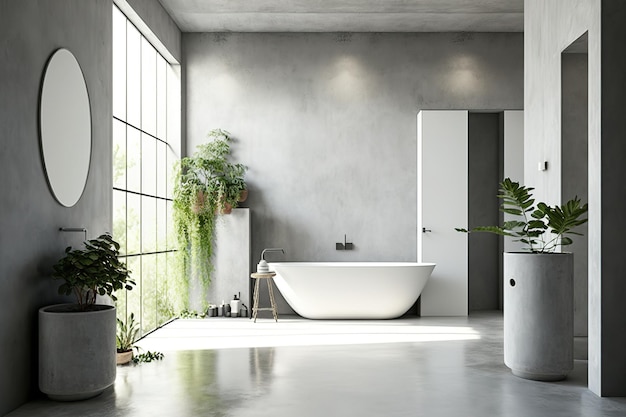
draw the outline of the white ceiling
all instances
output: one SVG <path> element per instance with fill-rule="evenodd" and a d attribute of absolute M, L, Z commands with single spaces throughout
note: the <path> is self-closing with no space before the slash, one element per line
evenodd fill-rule
<path fill-rule="evenodd" d="M 183 32 L 408 32 L 523 32 L 523 0 L 159 0 Z"/>

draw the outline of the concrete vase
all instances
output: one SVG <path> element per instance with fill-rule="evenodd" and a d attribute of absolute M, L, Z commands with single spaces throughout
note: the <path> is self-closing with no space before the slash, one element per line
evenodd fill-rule
<path fill-rule="evenodd" d="M 98 395 L 114 383 L 116 375 L 116 312 L 114 306 L 96 305 L 96 310 L 83 312 L 71 311 L 70 304 L 61 304 L 40 308 L 39 313 L 39 389 L 53 400 L 68 401 L 82 400 Z"/>
<path fill-rule="evenodd" d="M 504 253 L 504 362 L 516 376 L 532 380 L 551 381 L 564 379 L 573 368 L 573 253 L 563 253 L 539 254 L 535 253 Z"/>

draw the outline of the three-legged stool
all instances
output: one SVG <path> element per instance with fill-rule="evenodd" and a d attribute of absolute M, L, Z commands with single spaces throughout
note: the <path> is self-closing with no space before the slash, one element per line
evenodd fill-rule
<path fill-rule="evenodd" d="M 252 273 L 251 276 L 252 278 L 256 279 L 254 290 L 253 306 L 252 310 L 252 314 L 251 318 L 254 318 L 254 322 L 256 322 L 257 316 L 259 311 L 271 310 L 274 318 L 277 322 L 278 318 L 278 314 L 273 291 L 273 278 L 277 273 L 269 271 L 271 272 L 260 272 Z M 271 307 L 259 308 L 259 297 L 260 281 L 262 280 L 266 281 L 270 299 Z"/>

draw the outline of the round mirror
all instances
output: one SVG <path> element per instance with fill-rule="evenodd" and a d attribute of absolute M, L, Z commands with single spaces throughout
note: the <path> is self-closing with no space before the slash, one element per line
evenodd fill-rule
<path fill-rule="evenodd" d="M 76 204 L 84 191 L 89 169 L 91 153 L 91 114 L 88 94 L 83 74 L 75 56 L 66 49 L 60 49 L 55 52 L 47 63 L 42 84 L 40 103 L 40 136 L 43 161 L 49 185 L 54 196 L 63 206 L 70 207 Z"/>

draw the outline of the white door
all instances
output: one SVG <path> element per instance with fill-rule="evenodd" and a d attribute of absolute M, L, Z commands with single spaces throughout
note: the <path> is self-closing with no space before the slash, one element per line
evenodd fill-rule
<path fill-rule="evenodd" d="M 421 316 L 466 316 L 468 312 L 468 240 L 466 234 L 455 231 L 455 227 L 468 227 L 468 112 L 455 110 L 441 111 L 425 110 L 419 112 L 417 117 L 418 131 L 417 161 L 418 165 L 418 207 L 417 211 L 418 239 L 418 262 L 435 262 L 436 266 L 422 293 L 421 300 Z"/>
<path fill-rule="evenodd" d="M 522 110 L 506 110 L 504 114 L 504 178 L 508 178 L 521 184 L 524 184 L 524 162 L 523 158 L 524 152 L 524 131 L 523 126 L 524 114 Z M 521 242 L 513 242 L 513 238 L 507 236 L 504 240 L 504 251 L 509 252 L 522 251 L 524 246 Z M 516 217 L 505 213 L 504 218 L 505 221 L 511 220 Z"/>

